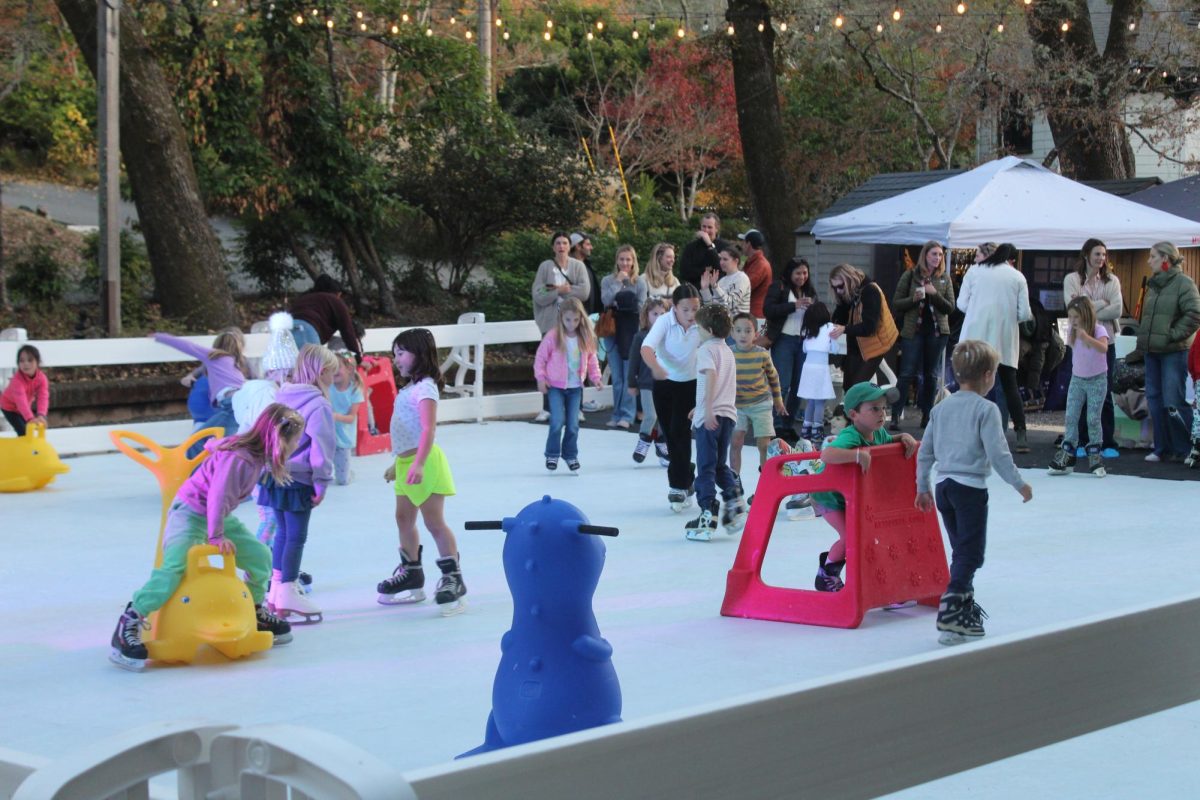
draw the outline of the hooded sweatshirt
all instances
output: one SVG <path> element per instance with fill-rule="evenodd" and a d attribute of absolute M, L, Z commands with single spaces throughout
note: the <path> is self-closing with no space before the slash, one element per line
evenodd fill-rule
<path fill-rule="evenodd" d="M 277 393 L 275 401 L 294 409 L 305 419 L 305 427 L 297 447 L 288 463 L 289 470 L 294 481 L 314 486 L 317 496 L 322 496 L 332 477 L 335 446 L 335 431 L 332 407 L 326 395 L 316 386 L 309 384 L 284 384 Z"/>
<path fill-rule="evenodd" d="M 176 500 L 181 501 L 191 510 L 207 519 L 209 541 L 214 541 L 223 537 L 225 519 L 241 501 L 247 497 L 257 482 L 263 470 L 263 463 L 254 459 L 245 450 L 216 450 L 217 446 L 226 439 L 209 439 L 204 448 L 210 455 L 183 485 L 176 494 Z M 164 549 L 172 542 L 164 541 Z"/>

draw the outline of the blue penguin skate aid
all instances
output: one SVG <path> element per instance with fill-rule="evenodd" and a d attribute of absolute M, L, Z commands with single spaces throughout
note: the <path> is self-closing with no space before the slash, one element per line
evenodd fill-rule
<path fill-rule="evenodd" d="M 501 639 L 502 654 L 493 685 L 492 710 L 487 721 L 484 744 L 457 757 L 461 758 L 619 721 L 622 703 L 619 682 L 611 659 L 612 647 L 601 637 L 591 603 L 604 564 L 606 547 L 599 536 L 617 536 L 618 529 L 591 525 L 585 515 L 572 504 L 546 496 L 522 509 L 516 517 L 498 521 L 465 523 L 466 530 L 500 529 L 506 533 L 502 561 L 514 606 L 512 627 Z"/>

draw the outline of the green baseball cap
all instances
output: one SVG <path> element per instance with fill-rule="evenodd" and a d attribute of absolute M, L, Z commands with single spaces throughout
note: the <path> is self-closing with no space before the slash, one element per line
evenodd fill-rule
<path fill-rule="evenodd" d="M 869 382 L 861 382 L 853 386 L 845 393 L 843 406 L 846 411 L 857 410 L 860 405 L 865 402 L 870 402 L 887 396 L 887 390 L 879 387 Z"/>

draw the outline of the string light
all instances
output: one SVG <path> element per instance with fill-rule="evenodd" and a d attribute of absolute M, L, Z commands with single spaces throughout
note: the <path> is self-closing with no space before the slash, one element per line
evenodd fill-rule
<path fill-rule="evenodd" d="M 355 15 L 357 19 L 361 20 L 363 17 L 363 12 L 361 11 L 357 11 Z M 216 5 L 217 0 L 214 0 L 214 5 Z"/>
<path fill-rule="evenodd" d="M 362 32 L 366 32 L 368 27 L 366 23 L 364 23 L 366 22 L 360 23 L 360 29 Z"/>
<path fill-rule="evenodd" d="M 649 28 L 652 31 L 654 31 L 656 27 L 656 16 L 652 14 L 650 19 Z"/>
<path fill-rule="evenodd" d="M 781 22 L 780 25 L 780 31 L 786 33 L 788 29 L 788 26 L 786 22 Z"/>
<path fill-rule="evenodd" d="M 710 25 L 709 20 L 707 15 L 706 15 L 702 25 L 702 32 L 707 34 L 710 30 Z"/>
<path fill-rule="evenodd" d="M 455 25 L 457 21 L 455 16 L 451 16 L 449 19 L 449 24 L 453 26 L 454 25 Z"/>
<path fill-rule="evenodd" d="M 431 27 L 427 27 L 425 34 L 427 37 L 431 37 L 433 34 L 433 30 Z"/>
<path fill-rule="evenodd" d="M 631 35 L 634 40 L 638 40 L 640 37 L 638 30 L 634 29 Z"/>
<path fill-rule="evenodd" d="M 966 4 L 960 1 L 956 6 L 955 11 L 960 15 L 966 14 L 967 9 Z"/>
<path fill-rule="evenodd" d="M 219 5 L 219 0 L 212 0 L 211 4 L 213 8 L 217 8 Z"/>
<path fill-rule="evenodd" d="M 758 32 L 762 32 L 765 30 L 765 26 L 763 22 L 759 22 L 761 23 L 758 23 L 757 28 Z"/>
<path fill-rule="evenodd" d="M 326 27 L 331 30 L 335 28 L 335 23 L 333 19 L 327 19 L 326 22 Z"/>
<path fill-rule="evenodd" d="M 547 31 L 543 33 L 543 39 L 547 42 L 551 40 L 552 36 L 550 31 L 548 29 Z"/>
<path fill-rule="evenodd" d="M 902 13 L 899 7 L 896 7 L 892 13 L 892 18 L 894 21 L 898 21 L 902 18 Z"/>
<path fill-rule="evenodd" d="M 935 33 L 940 34 L 943 30 L 943 26 L 941 22 L 939 17 L 937 22 L 935 26 Z"/>
<path fill-rule="evenodd" d="M 1128 26 L 1129 31 L 1134 31 L 1136 28 L 1136 23 L 1135 21 L 1131 21 Z"/>
<path fill-rule="evenodd" d="M 838 13 L 834 20 L 834 26 L 839 29 L 843 27 L 844 23 L 844 19 L 840 13 Z"/>
<path fill-rule="evenodd" d="M 318 16 L 318 9 L 312 9 L 310 14 L 314 17 Z"/>
<path fill-rule="evenodd" d="M 604 23 L 602 20 L 598 20 L 595 25 L 596 29 L 599 31 L 603 31 L 604 27 Z"/>
<path fill-rule="evenodd" d="M 304 18 L 302 14 L 297 14 L 294 19 L 295 23 L 298 25 L 304 25 Z"/>
<path fill-rule="evenodd" d="M 877 33 L 882 33 L 884 28 L 882 22 L 877 22 L 875 29 Z"/>
<path fill-rule="evenodd" d="M 473 37 L 473 32 L 469 29 L 465 31 L 465 38 L 470 41 Z"/>
<path fill-rule="evenodd" d="M 999 22 L 997 25 L 997 32 L 999 33 L 1003 33 L 1005 28 L 1005 26 L 1003 22 Z"/>
<path fill-rule="evenodd" d="M 726 30 L 727 35 L 732 36 L 736 33 L 733 25 L 729 24 Z"/>
<path fill-rule="evenodd" d="M 510 36 L 509 31 L 505 30 L 502 35 L 502 37 L 505 41 L 509 40 Z"/>
<path fill-rule="evenodd" d="M 392 34 L 395 35 L 399 33 L 399 28 L 398 26 L 393 24 L 390 29 Z"/>
<path fill-rule="evenodd" d="M 554 26 L 553 20 L 547 19 L 545 25 L 546 29 L 552 29 Z"/>
<path fill-rule="evenodd" d="M 1060 30 L 1064 33 L 1068 32 L 1070 28 L 1070 23 L 1067 21 L 1063 21 L 1060 26 Z"/>
<path fill-rule="evenodd" d="M 593 41 L 594 37 L 593 33 L 589 30 L 586 34 L 585 38 L 589 41 Z"/>
<path fill-rule="evenodd" d="M 677 37 L 681 39 L 686 36 L 686 31 L 684 27 L 680 26 L 676 32 Z"/>
<path fill-rule="evenodd" d="M 503 23 L 502 19 L 498 17 L 497 19 L 496 17 L 495 24 L 497 28 L 502 27 Z"/>
<path fill-rule="evenodd" d="M 410 17 L 407 13 L 403 13 L 401 17 L 401 21 L 406 24 L 410 21 Z"/>

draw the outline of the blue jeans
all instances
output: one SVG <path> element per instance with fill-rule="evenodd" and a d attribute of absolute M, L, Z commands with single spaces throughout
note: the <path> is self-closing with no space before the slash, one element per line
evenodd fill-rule
<path fill-rule="evenodd" d="M 632 423 L 635 417 L 636 409 L 636 399 L 627 393 L 626 367 L 628 360 L 626 354 L 622 354 L 616 346 L 616 338 L 606 338 L 605 342 L 613 395 L 613 410 L 611 420 L 615 422 L 625 421 Z"/>
<path fill-rule="evenodd" d="M 285 583 L 297 581 L 311 515 L 311 509 L 307 511 L 286 511 L 275 509 L 276 531 L 272 551 L 272 568 L 281 571 L 281 582 Z"/>
<path fill-rule="evenodd" d="M 897 420 L 907 401 L 910 388 L 914 380 L 919 376 L 921 380 L 918 404 L 923 416 L 928 416 L 932 406 L 938 380 L 937 371 L 948 337 L 937 333 L 927 335 L 919 333 L 910 338 L 901 339 L 900 373 L 898 377 L 898 389 L 900 397 L 893 407 L 893 420 Z"/>
<path fill-rule="evenodd" d="M 219 400 L 211 416 L 205 422 L 203 427 L 216 427 L 224 429 L 223 436 L 230 436 L 237 432 L 238 426 L 232 410 L 232 393 Z M 192 445 L 186 452 L 187 458 L 192 458 L 201 452 L 208 441 L 211 437 L 205 437 Z"/>
<path fill-rule="evenodd" d="M 1189 449 L 1189 437 L 1192 424 L 1192 411 L 1185 401 L 1185 380 L 1187 351 L 1179 351 L 1167 353 L 1148 353 L 1145 358 L 1145 382 L 1147 403 L 1153 426 L 1154 440 L 1154 452 L 1160 456 L 1169 455 L 1187 456 Z"/>
<path fill-rule="evenodd" d="M 547 393 L 550 417 L 545 454 L 546 459 L 557 459 L 561 457 L 569 461 L 578 459 L 578 440 L 579 422 L 578 418 L 582 393 L 582 387 L 566 389 L 550 387 Z"/>
<path fill-rule="evenodd" d="M 305 321 L 296 319 L 293 323 L 292 333 L 298 350 L 308 343 L 315 344 L 321 344 L 319 335 L 315 328 L 309 323 Z"/>
<path fill-rule="evenodd" d="M 771 347 L 772 361 L 779 376 L 780 384 L 787 415 L 794 420 L 799 402 L 797 390 L 805 358 L 802 337 L 781 333 Z M 776 427 L 788 425 L 788 421 L 777 416 Z"/>
<path fill-rule="evenodd" d="M 703 424 L 694 429 L 697 469 L 694 485 L 699 506 L 702 511 L 711 507 L 716 498 L 716 485 L 725 490 L 736 487 L 736 476 L 728 464 L 728 454 L 731 439 L 736 420 L 725 417 L 718 417 L 718 426 L 716 430 L 708 430 Z"/>

